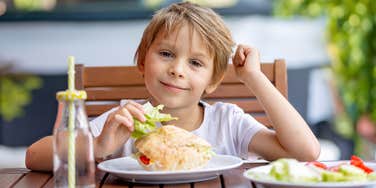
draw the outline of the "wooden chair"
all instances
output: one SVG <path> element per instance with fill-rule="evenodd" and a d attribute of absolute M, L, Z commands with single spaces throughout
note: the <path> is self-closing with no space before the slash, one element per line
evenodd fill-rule
<path fill-rule="evenodd" d="M 76 88 L 86 90 L 88 96 L 86 104 L 86 110 L 89 117 L 97 116 L 118 105 L 121 99 L 144 99 L 149 96 L 145 87 L 143 79 L 136 66 L 113 66 L 91 67 L 86 67 L 81 64 L 77 64 L 75 68 L 76 72 Z M 264 110 L 255 97 L 236 77 L 232 65 L 230 65 L 220 86 L 211 94 L 205 97 L 203 100 L 211 103 L 218 101 L 228 102 L 236 104 L 246 112 L 251 114 L 260 122 L 267 126 L 272 126 L 266 115 Z M 287 98 L 287 76 L 286 65 L 284 60 L 277 59 L 272 63 L 262 63 L 261 66 L 262 71 L 278 90 Z"/>

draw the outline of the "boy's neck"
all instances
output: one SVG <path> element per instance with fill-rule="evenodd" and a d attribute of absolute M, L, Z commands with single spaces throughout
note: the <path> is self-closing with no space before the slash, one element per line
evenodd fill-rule
<path fill-rule="evenodd" d="M 192 131 L 198 129 L 203 121 L 204 113 L 204 108 L 202 105 L 198 104 L 196 105 L 192 105 L 192 106 L 188 108 L 176 109 L 170 109 L 166 108 L 162 111 L 165 113 L 169 113 L 174 117 L 178 117 L 178 120 L 167 122 L 164 124 L 171 124 L 184 129 L 188 131 Z"/>

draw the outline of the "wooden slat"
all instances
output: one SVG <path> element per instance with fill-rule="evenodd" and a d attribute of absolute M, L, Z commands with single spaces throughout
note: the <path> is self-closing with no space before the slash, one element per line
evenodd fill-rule
<path fill-rule="evenodd" d="M 142 184 L 133 184 L 132 188 L 160 188 L 160 186 L 158 185 Z"/>
<path fill-rule="evenodd" d="M 240 82 L 236 76 L 234 68 L 232 65 L 229 65 L 227 71 L 226 70 L 225 76 L 222 82 L 224 84 L 240 83 Z M 274 64 L 272 63 L 265 63 L 261 64 L 261 71 L 266 75 L 269 80 L 273 81 L 275 80 L 274 71 Z"/>
<path fill-rule="evenodd" d="M 3 174 L 25 174 L 29 172 L 30 172 L 30 170 L 25 168 L 2 168 L 4 169 L 0 169 L 0 175 Z"/>
<path fill-rule="evenodd" d="M 253 116 L 257 121 L 268 127 L 272 127 L 272 124 L 266 115 L 260 115 L 258 116 Z"/>
<path fill-rule="evenodd" d="M 222 174 L 224 182 L 224 187 L 232 187 L 243 188 L 247 188 L 251 187 L 251 185 L 250 181 L 243 177 L 242 175 L 245 169 L 244 169 L 241 167 L 235 169 L 227 171 Z"/>
<path fill-rule="evenodd" d="M 25 174 L 0 174 L 0 187 L 2 188 L 6 188 L 14 186 L 24 175 Z"/>
<path fill-rule="evenodd" d="M 95 179 L 96 184 L 96 188 L 100 188 L 102 186 L 101 184 L 105 182 L 106 178 L 108 177 L 108 173 L 105 172 L 98 169 L 98 166 L 96 166 Z"/>
<path fill-rule="evenodd" d="M 52 179 L 51 177 L 43 187 L 44 188 L 54 188 L 54 179 L 52 176 Z"/>
<path fill-rule="evenodd" d="M 113 108 L 114 107 L 118 106 L 118 104 L 109 104 L 107 105 L 86 105 L 86 112 L 89 117 L 91 117 L 98 116 L 107 111 Z"/>
<path fill-rule="evenodd" d="M 146 98 L 149 96 L 145 86 L 128 86 L 126 87 L 103 87 L 87 88 L 85 89 L 87 93 L 88 97 L 87 99 L 90 100 L 111 100 L 132 99 L 137 99 Z"/>
<path fill-rule="evenodd" d="M 39 188 L 43 186 L 48 182 L 51 177 L 52 179 L 52 174 L 48 173 L 34 172 L 29 172 L 13 187 L 16 188 L 22 188 L 26 187 L 33 188 Z"/>
<path fill-rule="evenodd" d="M 243 163 L 243 164 L 240 168 L 244 169 L 242 170 L 247 170 L 253 168 L 266 165 L 270 164 L 270 162 L 266 161 L 262 162 L 249 162 Z"/>
<path fill-rule="evenodd" d="M 190 186 L 191 188 L 190 183 L 186 183 L 182 184 L 167 184 L 163 185 L 163 188 L 190 188 Z"/>
<path fill-rule="evenodd" d="M 286 65 L 284 61 L 285 60 L 279 59 L 277 60 L 275 60 L 275 65 L 274 63 L 275 69 L 274 67 L 275 73 L 275 78 L 276 76 L 275 82 L 275 86 L 282 94 L 286 99 L 288 95 L 287 82 L 287 78 Z"/>
<path fill-rule="evenodd" d="M 96 186 L 94 187 L 99 188 L 100 188 L 100 183 L 102 179 L 103 177 L 104 179 L 105 173 L 105 172 L 98 170 L 96 170 L 95 177 Z M 42 187 L 44 188 L 54 188 L 54 178 L 50 178 L 47 183 Z"/>
<path fill-rule="evenodd" d="M 254 98 L 255 96 L 250 90 L 241 83 L 237 84 L 223 84 L 217 87 L 217 89 L 212 93 L 204 97 L 205 98 Z"/>
<path fill-rule="evenodd" d="M 194 188 L 220 188 L 222 187 L 221 183 L 220 176 L 219 176 L 215 178 L 214 179 L 200 182 L 195 182 L 194 184 Z"/>
<path fill-rule="evenodd" d="M 105 179 L 103 184 L 102 187 L 103 188 L 121 188 L 132 187 L 130 183 L 122 181 L 118 178 L 110 174 L 109 174 L 106 179 Z"/>
<path fill-rule="evenodd" d="M 84 71 L 84 86 L 87 87 L 109 86 L 132 85 L 144 85 L 144 81 L 141 74 L 139 72 L 136 66 L 113 66 L 111 67 L 93 67 L 85 68 Z"/>

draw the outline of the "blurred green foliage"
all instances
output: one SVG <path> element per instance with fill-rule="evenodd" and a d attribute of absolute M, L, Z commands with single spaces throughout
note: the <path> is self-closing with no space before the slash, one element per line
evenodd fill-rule
<path fill-rule="evenodd" d="M 43 10 L 47 11 L 52 9 L 55 7 L 57 0 L 13 0 L 13 4 L 14 6 L 17 10 L 28 11 L 39 11 Z"/>
<path fill-rule="evenodd" d="M 36 76 L 24 74 L 6 73 L 2 71 L 0 74 L 0 115 L 4 121 L 10 122 L 17 117 L 23 116 L 24 112 L 23 108 L 31 102 L 32 98 L 31 94 L 32 90 L 40 88 L 42 84 L 42 80 Z"/>
<path fill-rule="evenodd" d="M 345 108 L 346 113 L 338 116 L 336 124 L 339 133 L 343 133 L 343 136 L 350 137 L 356 139 L 355 125 L 357 121 L 362 114 L 366 114 L 370 115 L 372 120 L 376 123 L 376 2 L 372 0 L 278 0 L 275 2 L 274 11 L 277 16 L 288 17 L 293 17 L 298 15 L 312 18 L 314 17 L 323 16 L 327 19 L 326 35 L 330 57 L 332 62 L 331 65 L 334 75 L 335 82 L 338 89 Z"/>

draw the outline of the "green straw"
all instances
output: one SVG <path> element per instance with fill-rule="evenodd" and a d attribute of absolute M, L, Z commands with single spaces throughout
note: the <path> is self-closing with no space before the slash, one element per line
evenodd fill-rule
<path fill-rule="evenodd" d="M 75 186 L 75 137 L 74 133 L 75 123 L 75 116 L 74 99 L 73 99 L 69 101 L 69 112 L 68 129 L 69 133 L 68 138 L 69 136 L 68 151 L 68 187 L 70 188 L 74 188 Z M 75 61 L 73 56 L 69 56 L 68 59 L 68 90 L 72 92 L 75 90 L 74 79 L 75 70 L 74 69 Z"/>

